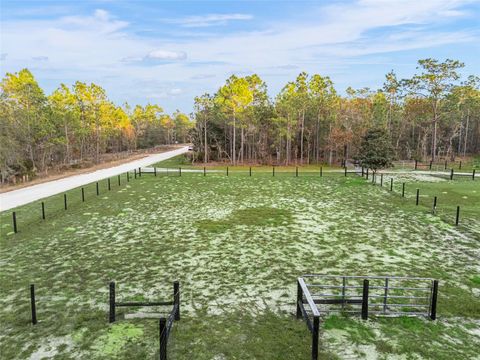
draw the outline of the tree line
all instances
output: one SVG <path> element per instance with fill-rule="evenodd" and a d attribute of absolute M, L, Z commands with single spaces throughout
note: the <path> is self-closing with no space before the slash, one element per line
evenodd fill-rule
<path fill-rule="evenodd" d="M 12 181 L 21 176 L 28 175 L 32 177 L 55 166 L 71 167 L 87 162 L 97 163 L 101 161 L 101 154 L 149 148 L 157 145 L 188 141 L 189 132 L 194 125 L 188 116 L 178 111 L 171 115 L 165 113 L 159 105 L 153 104 L 131 106 L 127 104 L 119 107 L 109 100 L 105 90 L 94 83 L 88 84 L 78 81 L 71 86 L 62 84 L 47 97 L 29 70 L 24 69 L 16 73 L 7 73 L 0 83 L 0 170 L 2 183 Z"/>
<path fill-rule="evenodd" d="M 480 147 L 480 78 L 470 75 L 465 81 L 461 81 L 459 71 L 465 65 L 459 61 L 448 59 L 442 62 L 434 59 L 418 60 L 417 73 L 410 78 L 399 79 L 393 70 L 386 75 L 383 87 L 377 90 L 348 88 L 345 95 L 340 95 L 329 77 L 301 72 L 295 80 L 287 83 L 273 99 L 268 96 L 266 83 L 257 75 L 241 77 L 232 75 L 214 95 L 206 94 L 195 98 L 193 116 L 196 122 L 192 137 L 195 145 L 196 156 L 199 161 L 228 161 L 234 164 L 247 162 L 277 164 L 333 163 L 342 159 L 355 157 L 359 154 L 363 136 L 371 129 L 383 129 L 392 147 L 395 159 L 435 160 L 440 157 L 452 159 L 458 155 L 479 154 Z"/>

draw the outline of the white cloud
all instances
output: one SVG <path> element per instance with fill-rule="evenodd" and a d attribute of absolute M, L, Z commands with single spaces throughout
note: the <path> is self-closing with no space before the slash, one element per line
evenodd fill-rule
<path fill-rule="evenodd" d="M 0 61 L 3 61 L 7 59 L 8 54 L 6 53 L 1 53 L 0 56 Z"/>
<path fill-rule="evenodd" d="M 171 95 L 179 95 L 183 93 L 182 89 L 178 88 L 174 88 L 170 90 L 169 93 Z"/>
<path fill-rule="evenodd" d="M 181 51 L 156 50 L 149 52 L 149 54 L 145 57 L 149 59 L 162 60 L 182 60 L 186 59 L 187 56 L 185 52 Z"/>
<path fill-rule="evenodd" d="M 48 61 L 49 58 L 46 56 L 35 56 L 37 57 L 32 57 L 33 60 L 38 61 Z"/>
<path fill-rule="evenodd" d="M 184 27 L 205 27 L 222 25 L 226 25 L 230 21 L 249 20 L 253 19 L 253 15 L 247 14 L 234 13 L 232 14 L 212 14 L 197 16 L 190 16 L 178 19 L 167 19 L 165 20 L 167 23 L 178 24 Z"/>

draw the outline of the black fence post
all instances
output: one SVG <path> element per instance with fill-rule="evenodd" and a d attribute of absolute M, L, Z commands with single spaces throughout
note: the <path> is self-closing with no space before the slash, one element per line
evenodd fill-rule
<path fill-rule="evenodd" d="M 206 176 L 206 167 L 203 168 L 204 172 L 203 170 L 204 176 Z M 228 170 L 227 173 L 228 175 Z"/>
<path fill-rule="evenodd" d="M 31 284 L 30 287 L 30 291 L 31 309 L 31 320 L 33 325 L 36 325 L 37 323 L 36 305 L 35 296 L 35 289 L 34 284 Z"/>
<path fill-rule="evenodd" d="M 320 177 L 323 177 L 323 168 L 321 165 L 320 170 Z"/>
<path fill-rule="evenodd" d="M 382 188 L 383 186 L 383 174 L 380 174 L 380 180 L 381 184 L 380 184 Z"/>
<path fill-rule="evenodd" d="M 419 203 L 419 191 L 421 190 L 417 189 L 416 190 L 416 204 L 418 207 Z"/>
<path fill-rule="evenodd" d="M 179 176 L 181 177 L 182 174 L 181 167 L 179 167 Z"/>
<path fill-rule="evenodd" d="M 251 178 L 252 174 L 252 169 L 253 168 L 249 167 L 249 175 Z"/>
<path fill-rule="evenodd" d="M 437 300 L 438 294 L 438 280 L 434 280 L 433 282 L 432 295 L 431 302 L 430 315 L 430 319 L 435 321 L 436 317 Z"/>
<path fill-rule="evenodd" d="M 448 164 L 446 159 L 445 161 L 444 170 L 447 170 L 447 164 Z"/>
<path fill-rule="evenodd" d="M 319 332 L 319 316 L 317 315 L 313 317 L 312 339 L 312 360 L 318 360 L 318 352 Z"/>
<path fill-rule="evenodd" d="M 109 285 L 109 322 L 111 323 L 115 322 L 115 282 L 111 281 Z"/>
<path fill-rule="evenodd" d="M 64 194 L 64 209 L 67 210 L 67 194 Z"/>
<path fill-rule="evenodd" d="M 415 160 L 415 165 L 414 170 L 417 170 L 418 160 Z"/>
<path fill-rule="evenodd" d="M 432 210 L 432 214 L 435 214 L 437 205 L 437 196 L 434 197 L 434 198 Z"/>
<path fill-rule="evenodd" d="M 142 175 L 141 167 L 139 167 L 138 170 L 139 177 L 143 176 Z"/>
<path fill-rule="evenodd" d="M 367 167 L 366 172 L 366 178 L 368 181 L 369 177 L 369 170 Z"/>
<path fill-rule="evenodd" d="M 108 191 L 112 190 L 111 189 L 111 183 L 110 178 L 107 179 L 108 187 Z"/>
<path fill-rule="evenodd" d="M 346 178 L 347 176 L 347 167 L 345 167 L 344 172 Z"/>
<path fill-rule="evenodd" d="M 459 164 L 459 170 L 461 170 L 462 166 L 462 161 L 460 161 Z"/>
<path fill-rule="evenodd" d="M 84 188 L 82 186 L 81 190 L 81 194 L 82 202 L 86 201 L 85 200 Z"/>
<path fill-rule="evenodd" d="M 450 175 L 450 180 L 453 180 L 454 173 L 454 169 L 452 167 Z"/>
<path fill-rule="evenodd" d="M 472 180 L 475 180 L 475 169 L 473 169 L 472 174 Z"/>
<path fill-rule="evenodd" d="M 43 201 L 41 202 L 42 218 L 44 221 L 45 219 L 45 205 Z"/>
<path fill-rule="evenodd" d="M 297 279 L 297 294 L 296 313 L 296 318 L 298 319 L 302 318 L 302 314 L 300 305 L 303 301 L 303 291 L 299 281 Z"/>
<path fill-rule="evenodd" d="M 134 170 L 134 177 L 136 180 L 137 176 L 137 172 L 135 168 Z"/>
<path fill-rule="evenodd" d="M 456 214 L 456 218 L 455 225 L 458 226 L 459 224 L 460 207 L 461 206 L 457 206 Z"/>
<path fill-rule="evenodd" d="M 130 179 L 129 176 L 129 172 L 127 172 L 127 181 L 128 183 Z"/>
<path fill-rule="evenodd" d="M 118 186 L 122 185 L 121 184 L 121 180 L 120 175 L 117 176 L 118 180 Z"/>
<path fill-rule="evenodd" d="M 157 175 L 157 171 L 155 166 L 154 168 L 154 175 L 156 178 Z"/>
<path fill-rule="evenodd" d="M 429 168 L 429 170 L 432 170 L 432 161 L 430 161 Z"/>
<path fill-rule="evenodd" d="M 12 212 L 12 216 L 13 224 L 14 233 L 18 233 L 17 225 L 16 212 L 14 212 L 16 211 Z"/>
<path fill-rule="evenodd" d="M 174 281 L 173 285 L 174 297 L 174 304 L 178 305 L 177 306 L 177 308 L 174 319 L 176 321 L 180 320 L 180 286 L 179 281 Z"/>
<path fill-rule="evenodd" d="M 368 307 L 369 287 L 369 281 L 368 279 L 364 279 L 363 284 L 362 307 L 362 318 L 363 320 L 367 320 L 368 318 Z"/>
<path fill-rule="evenodd" d="M 273 166 L 272 169 L 272 175 L 274 178 L 275 174 L 275 166 Z"/>
<path fill-rule="evenodd" d="M 364 168 L 362 165 L 361 170 L 361 175 L 363 178 L 364 174 Z"/>
<path fill-rule="evenodd" d="M 390 191 L 393 191 L 393 178 L 391 178 L 390 185 Z"/>
<path fill-rule="evenodd" d="M 99 185 L 97 181 L 96 183 L 96 194 L 98 197 L 99 193 Z"/>
<path fill-rule="evenodd" d="M 229 168 L 227 165 L 226 171 L 226 175 L 229 176 Z"/>
<path fill-rule="evenodd" d="M 167 346 L 166 341 L 167 337 L 166 330 L 166 319 L 162 317 L 162 318 L 159 319 L 159 327 L 160 347 L 160 360 L 166 360 L 167 358 Z"/>
<path fill-rule="evenodd" d="M 402 197 L 405 197 L 405 183 L 402 183 Z"/>

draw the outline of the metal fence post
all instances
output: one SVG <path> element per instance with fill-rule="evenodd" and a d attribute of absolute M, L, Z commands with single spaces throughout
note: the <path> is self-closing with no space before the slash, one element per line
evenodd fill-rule
<path fill-rule="evenodd" d="M 97 181 L 96 183 L 96 194 L 98 197 L 99 193 L 99 185 Z"/>
<path fill-rule="evenodd" d="M 405 183 L 402 183 L 402 197 L 405 197 Z"/>
<path fill-rule="evenodd" d="M 318 360 L 318 352 L 319 332 L 319 316 L 317 315 L 313 317 L 312 341 L 312 360 Z"/>
<path fill-rule="evenodd" d="M 320 177 L 323 177 L 323 168 L 321 165 L 320 170 Z"/>
<path fill-rule="evenodd" d="M 275 174 L 275 166 L 273 166 L 272 169 L 272 175 L 274 178 Z"/>
<path fill-rule="evenodd" d="M 226 171 L 226 175 L 229 176 L 229 168 L 227 165 Z"/>
<path fill-rule="evenodd" d="M 297 294 L 296 313 L 296 318 L 299 319 L 303 316 L 302 315 L 300 304 L 301 303 L 303 302 L 303 291 L 299 281 L 297 279 Z"/>
<path fill-rule="evenodd" d="M 452 167 L 450 175 L 450 180 L 453 180 L 454 173 L 454 169 Z"/>
<path fill-rule="evenodd" d="M 430 319 L 435 321 L 436 317 L 437 300 L 438 294 L 438 280 L 434 280 L 433 283 L 432 294 L 430 312 Z"/>
<path fill-rule="evenodd" d="M 383 187 L 383 174 L 380 174 L 381 185 L 380 183 L 381 187 Z"/>
<path fill-rule="evenodd" d="M 252 169 L 253 168 L 249 167 L 249 175 L 251 178 L 252 174 Z"/>
<path fill-rule="evenodd" d="M 36 306 L 35 295 L 35 289 L 34 284 L 31 284 L 30 287 L 30 291 L 31 309 L 31 320 L 33 325 L 37 324 Z"/>
<path fill-rule="evenodd" d="M 67 196 L 68 195 L 64 194 L 64 209 L 67 210 Z"/>
<path fill-rule="evenodd" d="M 345 167 L 344 174 L 345 172 L 345 177 L 347 177 L 347 167 Z"/>
<path fill-rule="evenodd" d="M 455 225 L 458 226 L 459 224 L 460 207 L 461 206 L 457 206 L 456 213 L 456 218 Z"/>
<path fill-rule="evenodd" d="M 204 172 L 203 170 L 204 176 L 206 176 L 206 167 L 203 168 Z M 228 175 L 228 170 L 227 173 Z"/>
<path fill-rule="evenodd" d="M 45 208 L 43 200 L 41 203 L 42 219 L 45 220 Z"/>
<path fill-rule="evenodd" d="M 418 207 L 419 203 L 419 191 L 421 190 L 417 189 L 416 190 L 416 204 Z"/>
<path fill-rule="evenodd" d="M 298 177 L 298 166 L 296 166 L 296 177 Z"/>
<path fill-rule="evenodd" d="M 82 202 L 86 201 L 85 200 L 84 189 L 82 186 L 81 191 L 81 192 Z"/>
<path fill-rule="evenodd" d="M 393 191 L 393 178 L 391 178 L 390 185 L 390 191 Z"/>
<path fill-rule="evenodd" d="M 174 297 L 174 304 L 178 305 L 177 306 L 177 310 L 175 314 L 175 319 L 176 321 L 180 320 L 180 286 L 179 281 L 174 281 L 173 285 Z"/>
<path fill-rule="evenodd" d="M 369 281 L 368 279 L 364 279 L 363 284 L 362 304 L 362 318 L 363 320 L 367 320 L 368 318 L 368 307 L 369 287 Z"/>
<path fill-rule="evenodd" d="M 138 170 L 139 177 L 143 176 L 142 175 L 141 167 L 139 167 Z"/>
<path fill-rule="evenodd" d="M 129 176 L 129 172 L 127 172 L 127 181 L 128 183 L 130 179 Z"/>
<path fill-rule="evenodd" d="M 120 175 L 117 176 L 118 180 L 118 186 L 122 185 L 121 184 L 121 180 Z"/>
<path fill-rule="evenodd" d="M 135 168 L 134 170 L 134 177 L 136 180 L 137 176 L 137 172 Z"/>
<path fill-rule="evenodd" d="M 115 322 L 115 282 L 111 281 L 109 285 L 109 322 L 111 323 Z"/>
<path fill-rule="evenodd" d="M 434 197 L 434 198 L 432 210 L 432 214 L 435 214 L 437 205 L 437 196 Z"/>
<path fill-rule="evenodd" d="M 111 189 L 111 183 L 110 178 L 107 179 L 108 187 L 108 191 L 112 190 Z"/>
<path fill-rule="evenodd" d="M 366 178 L 368 181 L 369 177 L 369 168 L 367 168 L 366 171 Z"/>
<path fill-rule="evenodd" d="M 167 346 L 166 341 L 167 337 L 166 330 L 166 319 L 162 317 L 162 318 L 159 319 L 159 327 L 160 347 L 160 360 L 166 360 L 167 358 Z"/>
<path fill-rule="evenodd" d="M 414 170 L 418 170 L 417 169 L 418 160 L 415 160 L 415 165 Z"/>
<path fill-rule="evenodd" d="M 475 173 L 476 169 L 473 169 L 472 174 L 472 180 L 475 180 Z"/>
<path fill-rule="evenodd" d="M 182 174 L 181 167 L 179 167 L 179 176 L 181 177 Z"/>
<path fill-rule="evenodd" d="M 13 225 L 14 233 L 18 233 L 17 222 L 16 216 L 16 212 L 14 212 L 16 211 L 12 212 L 12 217 Z"/>
<path fill-rule="evenodd" d="M 156 178 L 157 175 L 157 171 L 155 166 L 154 168 L 154 175 Z"/>

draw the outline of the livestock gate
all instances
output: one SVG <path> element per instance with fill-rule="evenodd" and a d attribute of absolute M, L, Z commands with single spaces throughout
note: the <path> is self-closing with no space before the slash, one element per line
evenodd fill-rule
<path fill-rule="evenodd" d="M 312 335 L 312 360 L 318 360 L 318 345 L 320 316 L 333 312 L 338 312 L 350 314 L 361 314 L 362 318 L 366 320 L 370 314 L 378 316 L 392 317 L 403 316 L 421 316 L 436 320 L 436 314 L 438 287 L 438 281 L 430 278 L 387 276 L 348 276 L 309 274 L 298 278 L 297 285 L 296 317 L 304 319 Z"/>

